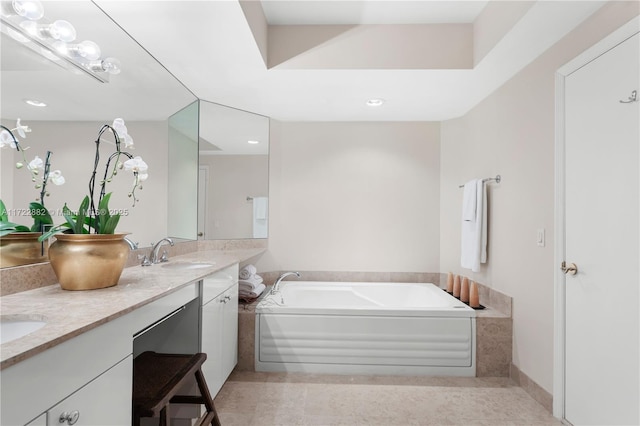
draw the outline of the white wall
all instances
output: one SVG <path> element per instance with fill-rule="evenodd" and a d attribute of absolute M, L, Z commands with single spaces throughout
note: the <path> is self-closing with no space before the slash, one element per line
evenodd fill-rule
<path fill-rule="evenodd" d="M 253 238 L 253 203 L 247 200 L 247 196 L 254 197 L 268 196 L 268 155 L 200 155 L 200 167 L 208 167 L 207 200 L 206 239 L 236 239 Z"/>
<path fill-rule="evenodd" d="M 262 257 L 258 266 L 260 270 L 294 269 L 328 271 L 377 271 L 436 272 L 439 267 L 439 123 L 349 122 L 272 122 L 270 144 L 270 204 L 269 251 Z"/>
<path fill-rule="evenodd" d="M 443 122 L 441 132 L 441 180 L 440 217 L 441 223 L 440 270 L 465 274 L 514 298 L 514 329 L 513 364 L 551 393 L 553 373 L 553 277 L 555 265 L 553 259 L 554 171 L 554 74 L 558 68 L 638 14 L 638 2 L 615 2 L 607 5 L 462 118 Z M 502 174 L 502 184 L 489 184 L 489 236 L 488 263 L 479 274 L 460 268 L 460 217 L 462 193 L 458 186 L 473 177 L 489 177 Z M 546 228 L 546 247 L 538 247 L 536 243 L 537 228 Z"/>
<path fill-rule="evenodd" d="M 129 134 L 134 138 L 135 149 L 128 151 L 135 156 L 140 155 L 149 166 L 149 179 L 143 183 L 143 189 L 137 191 L 138 204 L 132 208 L 133 200 L 126 195 L 130 192 L 133 182 L 133 175 L 129 172 L 121 171 L 106 188 L 106 192 L 113 192 L 109 208 L 126 210 L 128 214 L 121 216 L 117 232 L 131 232 L 130 237 L 144 247 L 165 236 L 167 231 L 167 198 L 168 130 L 166 120 L 157 122 L 126 122 Z M 51 170 L 60 169 L 67 182 L 63 186 L 47 185 L 51 196 L 45 199 L 45 206 L 51 210 L 61 209 L 66 202 L 73 211 L 78 208 L 83 197 L 88 194 L 88 183 L 93 169 L 95 149 L 95 140 L 102 125 L 112 123 L 92 122 L 29 121 L 24 123 L 31 127 L 32 132 L 27 134 L 27 138 L 20 141 L 21 145 L 31 148 L 25 152 L 29 162 L 36 154 L 44 160 L 47 150 L 52 151 L 51 161 L 52 165 Z M 21 169 L 14 172 L 13 201 L 4 200 L 8 208 L 28 208 L 28 203 L 39 198 L 39 191 L 33 188 L 28 171 Z M 100 192 L 99 183 L 103 176 L 107 157 L 115 151 L 115 145 L 104 142 L 100 145 L 101 160 L 96 179 L 96 203 Z M 30 217 L 14 218 L 16 222 L 31 226 L 32 222 Z M 60 213 L 53 218 L 55 224 L 64 223 L 64 219 Z M 113 141 L 113 136 L 104 134 L 103 140 Z M 6 148 L 3 152 L 3 173 L 4 171 L 4 157 L 9 153 Z M 14 151 L 14 161 L 22 158 Z"/>

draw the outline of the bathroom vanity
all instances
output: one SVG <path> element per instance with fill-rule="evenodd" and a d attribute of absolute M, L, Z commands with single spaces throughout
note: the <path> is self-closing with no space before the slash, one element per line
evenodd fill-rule
<path fill-rule="evenodd" d="M 129 424 L 131 419 L 132 362 L 135 356 L 145 350 L 188 353 L 203 352 L 209 354 L 203 370 L 212 394 L 216 394 L 237 362 L 237 287 L 238 263 L 259 254 L 262 248 L 224 252 L 216 251 L 194 253 L 174 258 L 168 264 L 126 268 L 117 286 L 100 290 L 77 292 L 63 291 L 56 285 L 0 297 L 3 321 L 21 318 L 38 318 L 46 322 L 45 326 L 20 338 L 0 345 L 2 389 L 0 423 L 4 425 L 113 424 Z"/>

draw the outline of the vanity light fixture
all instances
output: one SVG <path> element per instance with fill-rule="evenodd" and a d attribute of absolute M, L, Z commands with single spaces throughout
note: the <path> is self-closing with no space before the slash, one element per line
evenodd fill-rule
<path fill-rule="evenodd" d="M 47 104 L 41 101 L 34 99 L 24 99 L 24 102 L 28 104 L 29 105 L 36 107 L 46 107 L 47 105 Z"/>
<path fill-rule="evenodd" d="M 260 142 L 256 140 L 248 140 L 247 142 L 250 144 L 259 144 Z"/>
<path fill-rule="evenodd" d="M 12 0 L 10 7 L 5 1 L 0 18 L 1 22 L 0 31 L 20 42 L 38 54 L 67 69 L 74 70 L 79 70 L 103 83 L 109 82 L 109 74 L 119 74 L 121 70 L 121 62 L 113 57 L 102 59 L 100 47 L 95 42 L 87 40 L 75 43 L 76 31 L 73 25 L 65 20 L 47 21 L 44 17 L 44 9 L 41 2 L 36 0 Z"/>
<path fill-rule="evenodd" d="M 366 105 L 372 107 L 377 107 L 383 105 L 384 101 L 383 99 L 377 98 L 373 98 L 368 100 L 367 99 Z"/>
<path fill-rule="evenodd" d="M 37 20 L 41 19 L 44 15 L 44 10 L 43 6 L 41 2 L 37 0 L 12 0 L 12 6 L 13 10 L 17 15 L 29 20 Z"/>

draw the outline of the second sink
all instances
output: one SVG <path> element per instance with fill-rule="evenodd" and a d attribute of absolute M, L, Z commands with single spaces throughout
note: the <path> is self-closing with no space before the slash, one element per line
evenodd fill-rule
<path fill-rule="evenodd" d="M 8 343 L 9 342 L 25 336 L 36 331 L 46 325 L 44 318 L 26 315 L 2 315 L 0 318 L 0 344 Z"/>

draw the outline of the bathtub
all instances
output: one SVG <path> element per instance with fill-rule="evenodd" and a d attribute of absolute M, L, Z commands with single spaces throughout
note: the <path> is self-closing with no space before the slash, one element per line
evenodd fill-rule
<path fill-rule="evenodd" d="M 255 341 L 255 371 L 348 374 L 437 375 L 458 376 L 475 376 L 476 329 L 475 311 L 433 284 L 415 283 L 352 283 L 289 281 L 280 283 L 280 293 L 266 295 L 256 308 Z"/>

